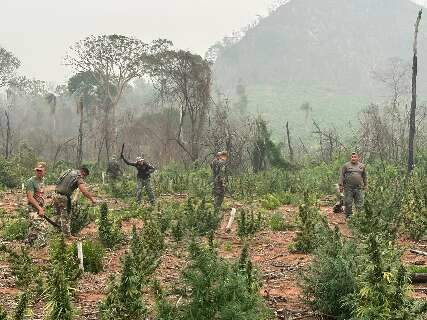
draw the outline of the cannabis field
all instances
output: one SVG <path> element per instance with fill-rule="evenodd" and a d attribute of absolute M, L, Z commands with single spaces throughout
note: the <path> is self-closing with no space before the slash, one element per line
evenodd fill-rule
<path fill-rule="evenodd" d="M 393 166 L 370 165 L 370 188 L 366 195 L 365 208 L 347 221 L 343 214 L 332 213 L 332 208 L 337 199 L 334 186 L 341 159 L 329 164 L 315 163 L 293 170 L 271 169 L 256 174 L 243 171 L 229 176 L 225 203 L 219 213 L 212 206 L 210 170 L 206 167 L 187 169 L 172 166 L 161 169 L 152 177 L 158 201 L 154 208 L 147 204 L 137 205 L 134 199 L 135 182 L 132 174 L 115 183 L 102 183 L 101 170 L 94 167 L 88 184 L 100 203 L 92 207 L 81 196 L 73 208 L 72 239 L 66 239 L 52 228 L 47 246 L 40 249 L 27 247 L 24 243 L 28 227 L 25 197 L 19 186 L 28 172 L 23 168 L 8 172 L 8 181 L 3 181 L 0 197 L 1 226 L 0 231 L 0 319 L 234 319 L 425 319 L 427 308 L 427 283 L 418 282 L 420 275 L 427 273 L 427 215 L 427 177 L 421 169 L 416 169 L 410 178 Z M 84 271 L 80 269 L 77 254 L 77 242 L 82 242 Z M 54 168 L 47 177 L 48 184 L 53 184 L 54 178 L 61 168 Z M 53 218 L 48 191 L 47 215 Z M 227 227 L 234 208 L 235 220 Z"/>

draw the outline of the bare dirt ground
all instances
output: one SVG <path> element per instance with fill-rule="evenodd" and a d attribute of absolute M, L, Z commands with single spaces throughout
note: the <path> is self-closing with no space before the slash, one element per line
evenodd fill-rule
<path fill-rule="evenodd" d="M 277 319 L 321 319 L 313 314 L 308 306 L 304 304 L 298 284 L 298 275 L 310 261 L 310 255 L 292 253 L 288 248 L 295 236 L 295 231 L 274 232 L 266 228 L 254 236 L 250 241 L 250 253 L 252 261 L 259 271 L 262 281 L 261 293 L 272 309 L 276 311 Z M 120 260 L 126 250 L 125 246 L 112 251 L 107 251 L 104 262 L 104 271 L 98 274 L 85 273 L 74 290 L 73 304 L 76 309 L 76 320 L 97 319 L 98 304 L 105 295 L 109 278 L 120 271 Z M 167 288 L 177 281 L 181 271 L 186 262 L 186 247 L 175 243 L 167 236 L 167 243 L 161 264 L 156 272 L 155 277 Z M 226 258 L 238 258 L 243 244 L 237 236 L 237 227 L 235 222 L 232 229 L 228 234 L 225 230 L 229 215 L 226 211 L 220 227 L 216 233 L 215 238 L 220 255 Z M 14 278 L 4 256 L 0 255 L 0 303 L 8 310 L 13 309 L 16 303 L 15 298 L 20 292 L 16 287 Z M 427 250 L 427 241 L 416 242 L 401 238 L 401 243 L 406 249 L 403 258 L 406 263 L 427 265 L 427 257 L 410 253 L 409 249 Z M 24 205 L 23 194 L 19 192 L 8 192 L 0 195 L 0 208 L 5 215 L 13 214 L 16 209 Z M 332 213 L 332 209 L 328 207 L 322 207 L 322 212 L 326 215 L 331 226 L 336 225 L 344 235 L 351 236 L 343 215 Z M 31 254 L 37 264 L 46 264 L 48 259 L 48 253 L 46 248 L 39 250 L 32 250 Z M 133 224 L 139 229 L 143 227 L 143 223 L 137 219 L 130 219 L 122 223 L 122 229 L 126 234 L 130 234 Z M 79 239 L 95 238 L 97 231 L 95 224 L 89 224 L 79 235 Z M 427 300 L 427 285 L 414 285 L 414 296 L 418 299 Z M 297 209 L 291 206 L 279 208 L 287 221 L 292 221 Z M 33 319 L 42 319 L 43 311 L 45 306 L 43 301 L 39 301 L 34 307 Z M 109 198 L 108 203 L 113 207 L 120 207 L 121 203 Z M 23 242 L 6 243 L 15 248 L 22 246 Z"/>

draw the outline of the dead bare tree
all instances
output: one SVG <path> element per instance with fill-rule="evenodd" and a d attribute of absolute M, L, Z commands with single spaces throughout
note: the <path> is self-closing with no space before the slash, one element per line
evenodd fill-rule
<path fill-rule="evenodd" d="M 58 157 L 61 151 L 71 142 L 75 140 L 75 137 L 71 138 L 66 140 L 67 141 L 62 142 L 57 145 L 55 153 L 53 159 L 53 166 L 54 168 L 57 162 L 58 158 Z"/>
<path fill-rule="evenodd" d="M 166 95 L 175 103 L 179 104 L 180 118 L 179 125 L 176 137 L 176 142 L 188 155 L 193 162 L 199 158 L 200 152 L 202 135 L 204 130 L 211 101 L 210 90 L 211 92 L 211 70 L 209 62 L 198 55 L 192 54 L 191 52 L 179 50 L 179 51 L 168 50 L 157 54 L 153 62 L 151 72 L 151 76 L 157 87 L 162 92 L 162 96 Z M 188 132 L 186 133 L 186 124 L 188 124 Z"/>
<path fill-rule="evenodd" d="M 313 126 L 314 124 L 315 129 L 312 133 L 317 135 L 319 140 L 321 157 L 323 161 L 328 161 L 326 162 L 332 161 L 335 152 L 340 150 L 340 148 L 344 148 L 344 146 L 341 142 L 335 129 L 333 128 L 325 130 L 321 129 L 319 125 L 316 121 L 313 121 Z"/>
<path fill-rule="evenodd" d="M 83 97 L 81 96 L 78 102 L 78 112 L 80 115 L 79 129 L 78 133 L 77 152 L 77 158 L 76 163 L 77 167 L 80 167 L 82 163 L 83 155 L 83 119 L 84 115 L 83 102 Z"/>
<path fill-rule="evenodd" d="M 416 128 L 416 118 L 417 96 L 417 76 L 418 66 L 417 45 L 419 26 L 421 20 L 422 14 L 422 10 L 420 10 L 415 24 L 414 38 L 413 47 L 413 55 L 412 78 L 412 97 L 410 113 L 409 126 L 409 132 L 408 155 L 408 173 L 412 172 L 414 165 L 414 147 Z"/>
<path fill-rule="evenodd" d="M 287 120 L 286 125 L 287 142 L 289 150 L 290 161 L 293 162 L 294 158 L 294 152 L 291 144 L 291 140 L 290 135 L 289 124 Z"/>

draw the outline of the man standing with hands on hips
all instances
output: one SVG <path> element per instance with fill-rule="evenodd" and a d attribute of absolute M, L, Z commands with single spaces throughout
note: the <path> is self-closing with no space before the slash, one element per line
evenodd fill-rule
<path fill-rule="evenodd" d="M 351 155 L 351 160 L 345 164 L 343 166 L 340 171 L 339 184 L 340 192 L 344 192 L 344 199 L 345 213 L 347 218 L 351 217 L 352 213 L 353 200 L 357 209 L 362 209 L 364 201 L 363 196 L 363 191 L 366 191 L 368 187 L 367 174 L 366 169 L 364 164 L 359 161 L 359 156 L 355 151 Z"/>

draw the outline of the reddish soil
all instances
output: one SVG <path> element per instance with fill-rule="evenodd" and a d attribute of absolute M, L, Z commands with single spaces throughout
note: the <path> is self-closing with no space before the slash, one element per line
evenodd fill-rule
<path fill-rule="evenodd" d="M 262 279 L 261 293 L 276 312 L 278 319 L 317 319 L 303 301 L 298 283 L 299 272 L 305 268 L 310 261 L 311 255 L 291 253 L 289 247 L 295 236 L 295 231 L 274 232 L 266 228 L 262 231 L 257 233 L 250 241 L 250 253 L 252 261 L 259 271 Z M 79 320 L 88 319 L 97 319 L 97 305 L 104 297 L 107 289 L 108 281 L 111 276 L 120 272 L 121 258 L 128 247 L 124 246 L 113 251 L 107 251 L 104 262 L 104 270 L 98 274 L 85 273 L 78 282 L 73 299 L 77 312 L 75 319 Z M 166 249 L 161 263 L 154 276 L 158 279 L 165 288 L 170 288 L 179 278 L 180 273 L 186 264 L 186 245 L 178 245 L 168 237 L 166 241 Z M 228 211 L 224 216 L 220 227 L 216 233 L 215 239 L 220 255 L 228 259 L 238 258 L 243 245 L 242 241 L 237 237 L 237 226 L 235 221 L 229 234 L 224 230 L 229 218 Z M 16 303 L 15 298 L 20 292 L 15 286 L 15 280 L 7 263 L 4 256 L 0 254 L 0 300 L 7 310 L 13 309 Z M 24 195 L 20 192 L 10 192 L 0 195 L 0 207 L 9 215 L 25 202 L 20 200 Z M 344 216 L 340 214 L 334 214 L 330 207 L 322 207 L 322 211 L 327 215 L 328 221 L 331 226 L 337 226 L 345 236 L 351 237 L 351 233 L 347 226 Z M 427 265 L 427 257 L 414 254 L 405 249 L 403 260 L 407 263 L 423 265 Z M 406 249 L 413 248 L 427 252 L 427 241 L 416 242 L 401 238 L 401 243 Z M 48 262 L 48 252 L 45 248 L 41 250 L 32 250 L 31 254 L 37 264 L 44 265 Z M 122 231 L 129 235 L 134 224 L 139 229 L 143 228 L 142 220 L 130 219 L 122 222 Z M 92 223 L 82 230 L 78 239 L 95 238 L 97 233 L 96 225 Z M 290 206 L 280 208 L 287 222 L 292 222 L 297 208 Z M 414 296 L 418 299 L 427 300 L 427 290 L 420 290 L 427 285 L 415 285 Z M 42 300 L 35 306 L 33 319 L 42 319 L 44 303 Z M 114 200 L 109 199 L 110 206 L 119 208 L 122 204 Z M 15 248 L 24 244 L 15 241 L 14 243 L 4 243 Z M 182 201 L 181 196 L 177 201 Z"/>

